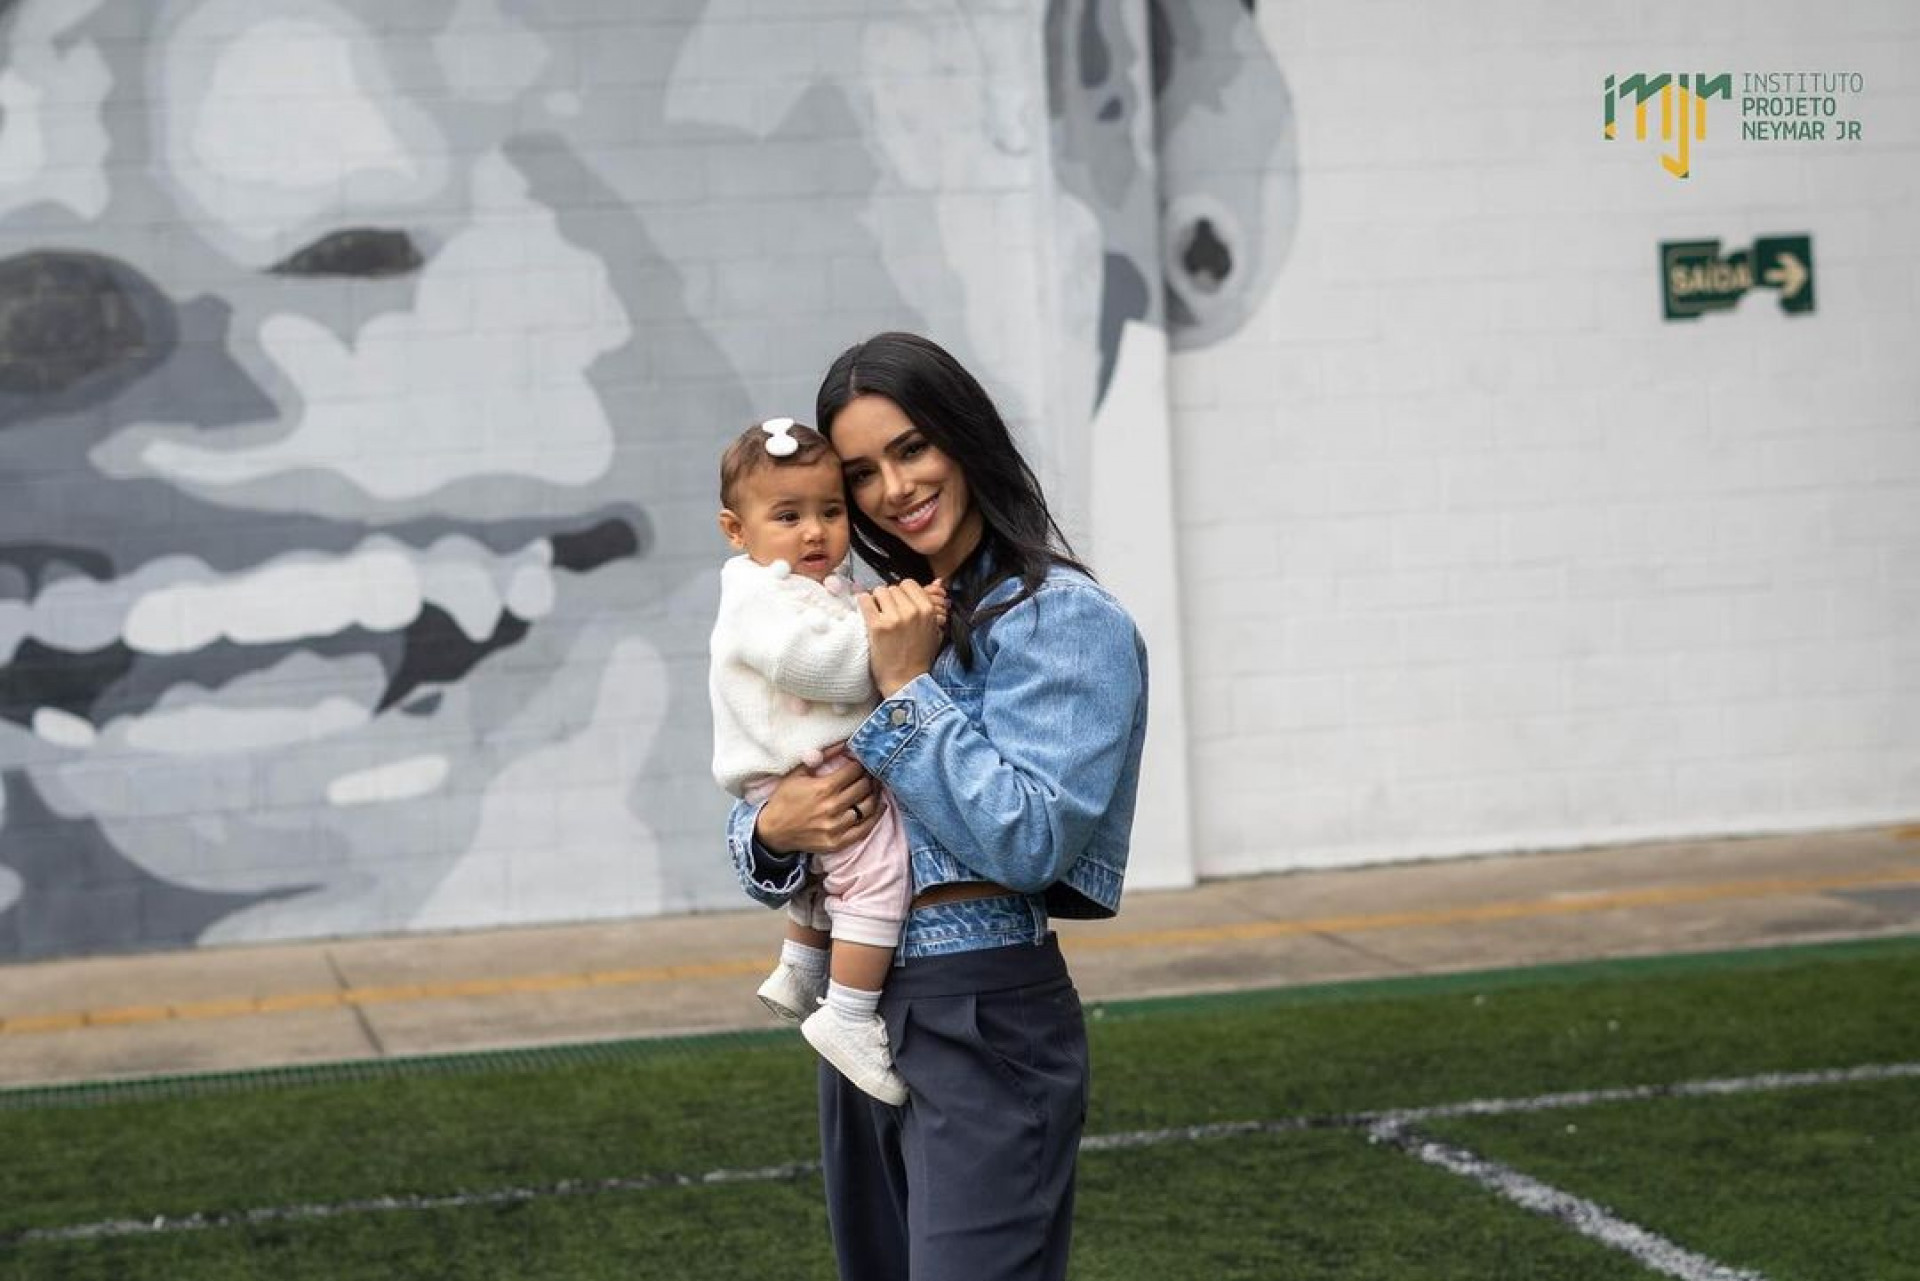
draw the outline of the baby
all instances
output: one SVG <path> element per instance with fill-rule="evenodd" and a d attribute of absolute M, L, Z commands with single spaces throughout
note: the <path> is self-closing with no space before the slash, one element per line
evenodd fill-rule
<path fill-rule="evenodd" d="M 851 536 L 839 460 L 822 434 L 789 418 L 774 418 L 746 430 L 722 455 L 720 530 L 739 554 L 722 567 L 720 605 L 710 644 L 710 684 L 715 740 L 713 771 L 717 782 L 735 796 L 763 800 L 783 774 L 802 764 L 823 772 L 846 764 L 824 763 L 823 750 L 851 735 L 875 706 L 866 627 L 848 579 L 842 575 Z M 907 1087 L 895 1071 L 878 1001 L 910 902 L 911 880 L 906 839 L 891 797 L 883 791 L 865 804 L 882 807 L 878 820 L 865 838 L 839 851 L 814 853 L 814 868 L 825 877 L 792 899 L 781 961 L 757 994 L 779 1016 L 800 1022 L 805 1039 L 852 1083 L 896 1107 L 907 1100 Z M 945 593 L 937 582 L 928 589 L 941 604 Z"/>

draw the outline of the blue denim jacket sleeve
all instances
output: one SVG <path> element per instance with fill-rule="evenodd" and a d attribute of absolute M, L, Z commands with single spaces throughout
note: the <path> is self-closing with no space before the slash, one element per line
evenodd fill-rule
<path fill-rule="evenodd" d="M 728 823 L 728 844 L 736 874 L 743 889 L 750 898 L 770 907 L 782 906 L 800 889 L 808 873 L 808 859 L 803 855 L 777 856 L 768 851 L 753 836 L 763 804 L 737 800 L 733 804 Z"/>
<path fill-rule="evenodd" d="M 978 724 L 968 717 L 931 673 L 920 676 L 882 702 L 849 742 L 850 750 L 936 840 L 976 874 L 1022 893 L 1039 893 L 1059 880 L 1082 853 L 1115 800 L 1130 807 L 1138 767 L 1136 733 L 1146 676 L 1133 622 L 1109 595 L 1091 583 L 1052 582 L 977 633 Z M 948 679 L 960 681 L 972 673 L 953 664 Z"/>

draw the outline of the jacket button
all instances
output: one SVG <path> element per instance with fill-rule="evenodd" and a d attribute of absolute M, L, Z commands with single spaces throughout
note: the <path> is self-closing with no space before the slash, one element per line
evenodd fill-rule
<path fill-rule="evenodd" d="M 890 716 L 891 724 L 896 727 L 906 726 L 911 719 L 911 713 L 905 705 L 898 704 L 893 707 Z"/>

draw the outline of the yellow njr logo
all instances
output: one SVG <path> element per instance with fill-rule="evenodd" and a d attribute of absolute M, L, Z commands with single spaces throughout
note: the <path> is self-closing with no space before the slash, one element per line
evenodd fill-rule
<path fill-rule="evenodd" d="M 1732 101 L 1732 73 L 1710 76 L 1705 73 L 1664 73 L 1656 75 L 1634 74 L 1616 82 L 1616 76 L 1609 75 L 1605 82 L 1603 135 L 1608 141 L 1617 138 L 1616 101 L 1629 100 L 1633 103 L 1636 138 L 1644 141 L 1648 135 L 1648 104 L 1655 96 L 1659 98 L 1661 140 L 1675 144 L 1675 153 L 1659 157 L 1668 174 L 1683 179 L 1690 176 L 1690 142 L 1707 138 L 1707 101 L 1717 96 Z"/>

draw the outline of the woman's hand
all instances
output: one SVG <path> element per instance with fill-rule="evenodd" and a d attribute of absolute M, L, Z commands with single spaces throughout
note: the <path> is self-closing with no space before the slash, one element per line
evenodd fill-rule
<path fill-rule="evenodd" d="M 870 662 L 875 682 L 883 697 L 889 697 L 918 676 L 928 672 L 945 639 L 947 608 L 944 584 L 937 580 L 926 588 L 910 580 L 879 587 L 857 598 L 869 632 Z"/>
<path fill-rule="evenodd" d="M 838 850 L 866 836 L 877 820 L 880 803 L 874 783 L 863 767 L 844 753 L 844 744 L 826 751 L 827 762 L 839 760 L 839 767 L 817 775 L 803 764 L 786 774 L 766 801 L 755 826 L 755 835 L 768 850 L 782 854 L 798 852 L 823 853 Z"/>

